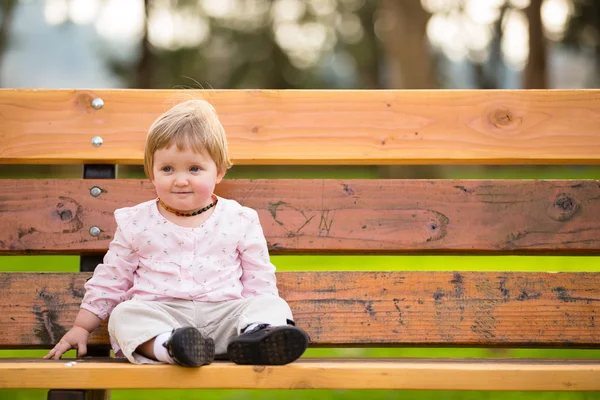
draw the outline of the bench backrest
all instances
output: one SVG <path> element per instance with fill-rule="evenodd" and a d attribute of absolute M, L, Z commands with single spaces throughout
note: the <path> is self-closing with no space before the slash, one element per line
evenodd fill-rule
<path fill-rule="evenodd" d="M 600 91 L 150 91 L 0 90 L 0 164 L 141 164 L 145 133 L 153 120 L 178 100 L 194 95 L 214 103 L 227 132 L 234 164 L 256 165 L 503 164 L 600 164 Z M 596 255 L 600 253 L 600 182 L 596 180 L 548 180 L 262 179 L 225 180 L 216 191 L 258 211 L 272 254 L 508 254 Z M 600 345 L 600 333 L 595 319 L 600 313 L 600 273 L 463 272 L 458 264 L 452 272 L 404 272 L 401 265 L 394 272 L 278 272 L 278 286 L 316 346 L 419 346 L 594 347 Z M 116 228 L 111 211 L 155 197 L 151 184 L 144 179 L 1 179 L 0 184 L 0 254 L 103 254 Z M 49 347 L 70 327 L 83 295 L 82 287 L 90 272 L 70 274 L 0 273 L 0 323 L 3 327 L 0 347 Z M 94 335 L 91 343 L 107 345 L 105 328 Z"/>

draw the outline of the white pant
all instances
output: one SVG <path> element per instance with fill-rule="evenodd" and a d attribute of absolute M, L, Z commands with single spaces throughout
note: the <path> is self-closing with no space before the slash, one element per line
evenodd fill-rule
<path fill-rule="evenodd" d="M 174 300 L 167 302 L 161 302 L 130 300 L 117 305 L 110 315 L 108 329 L 115 353 L 119 355 L 119 349 L 128 360 L 135 364 L 159 363 L 134 352 L 138 346 L 164 332 L 169 332 L 175 328 L 187 326 L 196 326 L 204 336 L 212 338 L 215 342 L 215 355 L 225 354 L 229 341 L 234 337 L 240 334 L 241 330 L 253 323 L 266 323 L 275 326 L 287 325 L 287 320 L 293 320 L 291 311 L 287 303 L 279 297 L 271 295 L 218 302 L 198 302 L 186 300 Z"/>

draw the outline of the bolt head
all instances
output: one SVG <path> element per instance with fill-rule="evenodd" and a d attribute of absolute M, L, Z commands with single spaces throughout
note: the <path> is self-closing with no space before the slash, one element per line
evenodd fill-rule
<path fill-rule="evenodd" d="M 100 136 L 96 136 L 92 138 L 91 142 L 94 147 L 99 147 L 103 144 L 103 140 Z"/>
<path fill-rule="evenodd" d="M 102 191 L 99 187 L 95 186 L 91 188 L 90 193 L 93 197 L 98 197 L 102 192 Z"/>
<path fill-rule="evenodd" d="M 104 103 L 102 99 L 100 98 L 95 98 L 92 102 L 92 107 L 96 109 L 101 109 L 104 105 Z"/>
<path fill-rule="evenodd" d="M 89 231 L 90 235 L 94 237 L 98 237 L 100 235 L 101 231 L 97 226 L 92 226 Z"/>

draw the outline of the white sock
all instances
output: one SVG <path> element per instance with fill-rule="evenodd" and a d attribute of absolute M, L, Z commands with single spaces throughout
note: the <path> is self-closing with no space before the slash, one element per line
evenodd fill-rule
<path fill-rule="evenodd" d="M 157 360 L 166 363 L 171 364 L 175 364 L 175 361 L 169 356 L 168 351 L 163 345 L 171 336 L 171 331 L 165 332 L 156 336 L 154 343 L 154 353 Z"/>
<path fill-rule="evenodd" d="M 243 333 L 247 331 L 250 331 L 259 325 L 263 324 L 259 322 L 260 323 L 254 323 L 250 324 L 243 329 L 242 332 Z M 269 325 L 270 327 L 270 324 L 266 324 Z"/>

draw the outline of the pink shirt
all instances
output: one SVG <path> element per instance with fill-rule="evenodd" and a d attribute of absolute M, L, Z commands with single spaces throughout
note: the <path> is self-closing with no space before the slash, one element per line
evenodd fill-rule
<path fill-rule="evenodd" d="M 182 227 L 167 220 L 159 212 L 156 199 L 132 207 L 117 209 L 114 213 L 118 225 L 112 241 L 102 263 L 97 266 L 93 276 L 85 285 L 86 292 L 81 306 L 105 320 L 117 304 L 129 299 L 164 301 L 175 299 L 187 299 L 195 301 L 216 302 L 262 295 L 277 295 L 275 268 L 270 261 L 266 241 L 256 211 L 242 206 L 237 201 L 220 198 L 213 212 L 203 224 L 195 228 Z"/>

